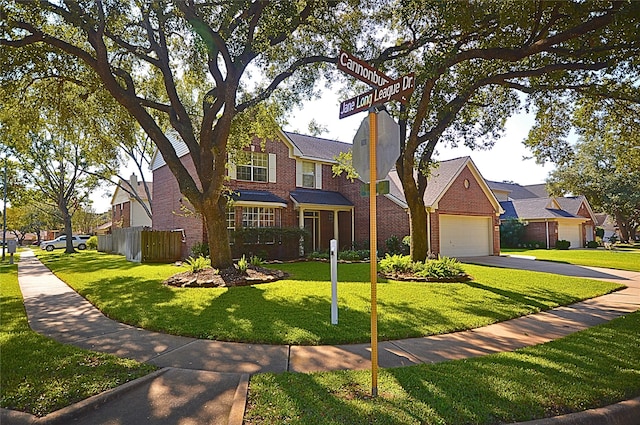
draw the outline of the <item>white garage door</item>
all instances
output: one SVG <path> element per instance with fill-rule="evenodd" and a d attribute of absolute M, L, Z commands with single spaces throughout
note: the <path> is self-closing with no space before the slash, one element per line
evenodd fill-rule
<path fill-rule="evenodd" d="M 473 256 L 492 255 L 493 251 L 492 242 L 492 225 L 490 217 L 461 216 L 449 215 L 440 215 L 440 251 L 442 256 L 457 257 L 464 257 Z"/>
<path fill-rule="evenodd" d="M 581 239 L 581 229 L 580 225 L 568 224 L 560 223 L 558 227 L 558 240 L 567 240 L 571 242 L 570 248 L 582 248 Z"/>

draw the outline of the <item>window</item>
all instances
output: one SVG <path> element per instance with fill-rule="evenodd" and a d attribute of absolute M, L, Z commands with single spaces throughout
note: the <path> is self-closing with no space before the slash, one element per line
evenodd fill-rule
<path fill-rule="evenodd" d="M 237 165 L 236 176 L 238 180 L 261 182 L 268 182 L 268 171 L 269 161 L 268 154 L 264 153 L 251 152 L 247 154 L 247 163 L 242 165 Z"/>
<path fill-rule="evenodd" d="M 227 224 L 227 230 L 229 238 L 230 243 L 233 243 L 233 239 L 232 236 L 233 232 L 235 229 L 235 207 L 231 207 L 227 208 L 227 218 L 226 216 Z"/>
<path fill-rule="evenodd" d="M 306 188 L 315 188 L 315 164 L 311 162 L 302 162 L 302 186 Z"/>
<path fill-rule="evenodd" d="M 275 208 L 259 207 L 244 207 L 242 214 L 242 227 L 249 228 L 271 227 L 275 227 Z M 245 243 L 274 243 L 273 238 L 269 240 L 261 240 L 259 236 L 256 240 L 250 241 L 245 239 Z"/>

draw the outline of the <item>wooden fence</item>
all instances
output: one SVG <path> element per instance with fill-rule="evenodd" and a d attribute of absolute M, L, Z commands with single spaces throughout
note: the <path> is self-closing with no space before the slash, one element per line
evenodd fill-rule
<path fill-rule="evenodd" d="M 144 227 L 136 227 L 132 228 L 114 229 L 111 235 L 102 235 L 98 236 L 98 251 L 118 254 L 126 256 L 128 261 L 137 262 L 171 262 L 179 260 L 181 256 L 183 240 L 181 232 L 163 231 L 152 231 Z"/>

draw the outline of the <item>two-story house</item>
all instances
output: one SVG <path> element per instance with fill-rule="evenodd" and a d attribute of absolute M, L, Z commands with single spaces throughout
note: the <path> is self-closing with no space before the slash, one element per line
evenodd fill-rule
<path fill-rule="evenodd" d="M 340 249 L 348 249 L 354 246 L 368 248 L 369 234 L 369 199 L 361 194 L 362 181 L 351 181 L 343 176 L 334 176 L 332 170 L 337 154 L 350 150 L 351 144 L 288 132 L 281 132 L 277 138 L 261 143 L 258 139 L 244 152 L 242 160 L 237 160 L 228 167 L 229 186 L 233 194 L 227 216 L 227 224 L 230 231 L 242 228 L 268 227 L 303 228 L 309 233 L 302 246 L 278 247 L 278 241 L 267 241 L 266 256 L 274 258 L 290 258 L 314 251 L 328 249 L 330 239 L 337 239 Z M 425 196 L 425 206 L 429 214 L 430 251 L 444 255 L 494 255 L 499 253 L 499 233 L 497 229 L 500 206 L 469 157 L 442 162 L 429 181 L 429 188 Z M 153 209 L 153 230 L 183 230 L 185 237 L 185 256 L 194 244 L 206 239 L 202 217 L 191 212 L 187 201 L 180 193 L 177 182 L 160 154 L 156 152 L 152 160 L 154 192 Z M 379 196 L 377 202 L 378 246 L 384 249 L 384 242 L 393 235 L 401 239 L 410 232 L 407 205 L 397 176 L 393 170 L 389 176 L 391 193 Z M 187 168 L 193 170 L 193 164 L 185 145 L 173 134 L 169 134 L 177 153 Z M 238 246 L 235 252 L 243 252 Z M 244 251 L 252 252 L 249 246 Z"/>

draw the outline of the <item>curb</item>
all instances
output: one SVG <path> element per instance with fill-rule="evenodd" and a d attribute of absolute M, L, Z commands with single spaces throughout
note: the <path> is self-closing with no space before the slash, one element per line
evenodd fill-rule
<path fill-rule="evenodd" d="M 242 374 L 235 393 L 233 403 L 229 414 L 228 425 L 242 425 L 243 423 L 246 404 L 248 392 L 248 387 L 250 376 L 249 374 Z"/>
<path fill-rule="evenodd" d="M 95 395 L 71 405 L 58 410 L 40 418 L 32 414 L 6 409 L 0 409 L 0 423 L 8 425 L 27 425 L 31 424 L 44 425 L 63 425 L 69 423 L 83 414 L 88 411 L 97 409 L 102 405 L 110 401 L 118 398 L 126 393 L 167 372 L 170 368 L 163 368 L 114 388 Z"/>
<path fill-rule="evenodd" d="M 524 422 L 519 422 L 513 425 L 636 425 L 640 424 L 640 397 L 624 401 L 604 407 L 558 416 Z"/>

